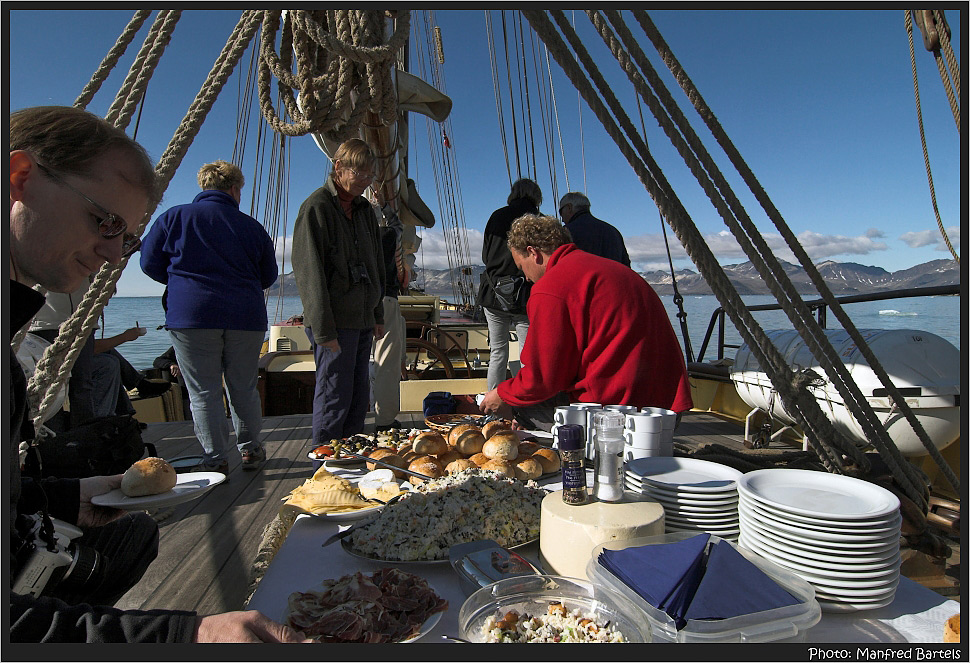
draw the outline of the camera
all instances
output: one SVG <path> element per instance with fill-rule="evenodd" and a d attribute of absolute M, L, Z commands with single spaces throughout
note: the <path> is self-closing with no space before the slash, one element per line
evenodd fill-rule
<path fill-rule="evenodd" d="M 44 519 L 38 515 L 18 517 L 17 527 L 23 534 L 24 544 L 15 554 L 21 568 L 12 586 L 12 592 L 37 597 L 58 587 L 72 591 L 94 591 L 102 584 L 107 572 L 106 559 L 96 549 L 77 544 L 75 540 L 84 533 L 74 526 L 54 518 L 49 518 L 53 531 L 44 526 Z"/>
<path fill-rule="evenodd" d="M 349 265 L 349 273 L 352 286 L 353 285 L 370 284 L 370 279 L 366 267 L 362 262 L 358 262 Z"/>

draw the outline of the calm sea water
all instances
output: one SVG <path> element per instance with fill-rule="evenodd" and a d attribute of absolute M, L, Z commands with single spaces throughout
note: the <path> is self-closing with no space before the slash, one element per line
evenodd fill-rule
<path fill-rule="evenodd" d="M 960 348 L 961 298 L 954 296 L 931 297 L 889 300 L 843 305 L 859 329 L 916 329 L 936 334 Z M 114 297 L 105 308 L 105 336 L 113 336 L 136 324 L 149 328 L 146 336 L 120 346 L 119 351 L 138 369 L 150 368 L 155 357 L 165 352 L 171 344 L 167 330 L 157 328 L 165 323 L 159 297 Z M 713 313 L 719 306 L 715 296 L 685 296 L 684 307 L 687 314 L 688 331 L 694 353 L 698 354 Z M 284 321 L 291 316 L 303 312 L 299 297 L 272 298 L 267 305 L 269 324 Z M 754 312 L 754 317 L 765 330 L 791 328 L 791 323 L 782 311 Z M 676 308 L 670 295 L 662 298 L 678 336 L 682 337 Z M 774 303 L 770 295 L 742 296 L 746 306 Z M 725 342 L 740 345 L 740 336 L 728 322 Z M 716 349 L 713 345 L 706 351 L 705 360 L 716 359 Z M 840 327 L 830 311 L 827 326 L 834 328 Z M 736 350 L 728 347 L 724 356 L 733 357 Z M 712 343 L 717 340 L 715 330 Z"/>

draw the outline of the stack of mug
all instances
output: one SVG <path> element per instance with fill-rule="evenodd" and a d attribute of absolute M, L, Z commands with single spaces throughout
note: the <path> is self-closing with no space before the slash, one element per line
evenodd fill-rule
<path fill-rule="evenodd" d="M 647 407 L 640 409 L 634 406 L 622 405 L 604 405 L 596 403 L 571 403 L 570 405 L 557 407 L 554 416 L 555 423 L 552 428 L 554 446 L 558 447 L 556 431 L 559 425 L 572 424 L 583 426 L 586 433 L 586 458 L 593 462 L 595 458 L 595 431 L 593 425 L 593 414 L 604 409 L 620 411 L 625 415 L 624 446 L 624 461 L 653 456 L 673 456 L 673 433 L 676 422 L 676 413 L 667 409 L 656 407 Z"/>

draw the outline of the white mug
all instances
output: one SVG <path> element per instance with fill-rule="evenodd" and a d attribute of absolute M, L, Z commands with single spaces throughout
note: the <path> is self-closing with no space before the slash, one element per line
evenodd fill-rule
<path fill-rule="evenodd" d="M 625 421 L 625 427 L 627 430 L 641 433 L 662 433 L 663 429 L 664 419 L 661 414 L 641 413 L 631 414 L 626 414 Z"/>
<path fill-rule="evenodd" d="M 669 457 L 673 455 L 673 434 L 676 423 L 676 413 L 668 409 L 656 407 L 646 407 L 641 410 L 642 413 L 661 415 L 663 419 L 663 442 L 660 455 Z"/>
<path fill-rule="evenodd" d="M 628 446 L 624 446 L 624 458 L 625 462 L 629 462 L 641 458 L 657 456 L 659 455 L 659 449 L 647 449 Z"/>
<path fill-rule="evenodd" d="M 553 419 L 557 425 L 572 424 L 577 424 L 583 426 L 585 431 L 587 423 L 586 409 L 573 406 L 560 406 L 555 408 Z"/>
<path fill-rule="evenodd" d="M 627 428 L 624 432 L 625 446 L 643 449 L 653 449 L 657 451 L 656 455 L 658 455 L 663 443 L 662 432 L 636 432 Z"/>
<path fill-rule="evenodd" d="M 635 406 L 629 405 L 604 405 L 603 409 L 613 410 L 621 412 L 625 414 L 630 413 L 637 413 L 639 409 Z"/>

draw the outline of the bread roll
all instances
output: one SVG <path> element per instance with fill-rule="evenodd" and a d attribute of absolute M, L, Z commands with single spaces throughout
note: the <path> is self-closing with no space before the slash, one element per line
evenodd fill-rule
<path fill-rule="evenodd" d="M 490 460 L 480 467 L 483 470 L 489 470 L 498 472 L 507 477 L 514 478 L 516 473 L 515 471 L 515 467 L 507 461 L 503 460 Z"/>
<path fill-rule="evenodd" d="M 531 441 L 523 441 L 519 443 L 518 452 L 521 457 L 523 455 L 530 456 L 536 451 L 541 448 L 539 444 Z"/>
<path fill-rule="evenodd" d="M 461 458 L 450 462 L 445 468 L 447 474 L 452 475 L 468 469 L 478 469 L 478 467 L 471 459 Z"/>
<path fill-rule="evenodd" d="M 448 444 L 441 434 L 433 431 L 426 431 L 419 434 L 413 441 L 413 450 L 417 453 L 424 455 L 434 455 L 443 453 L 448 450 Z"/>
<path fill-rule="evenodd" d="M 482 452 L 492 460 L 514 460 L 518 455 L 519 440 L 516 433 L 512 431 L 501 431 L 494 434 L 483 446 Z"/>
<path fill-rule="evenodd" d="M 431 456 L 426 455 L 413 460 L 409 465 L 407 469 L 433 478 L 438 478 L 444 475 L 444 469 L 436 459 Z M 412 475 L 408 475 L 409 482 L 414 483 L 421 483 L 426 480 Z"/>
<path fill-rule="evenodd" d="M 495 432 L 506 430 L 510 430 L 510 424 L 503 420 L 497 420 L 486 423 L 482 428 L 482 433 L 486 440 L 490 438 Z"/>
<path fill-rule="evenodd" d="M 402 457 L 408 452 L 412 451 L 413 447 L 412 443 L 408 442 L 398 447 L 396 453 Z"/>
<path fill-rule="evenodd" d="M 558 454 L 555 450 L 544 447 L 536 451 L 532 456 L 542 465 L 542 473 L 546 474 L 559 471 L 561 466 L 561 461 Z"/>
<path fill-rule="evenodd" d="M 961 642 L 960 637 L 960 613 L 952 616 L 945 622 L 943 640 L 946 643 L 957 643 Z"/>
<path fill-rule="evenodd" d="M 469 457 L 469 459 L 479 467 L 480 467 L 486 463 L 490 460 L 486 455 L 480 452 Z"/>
<path fill-rule="evenodd" d="M 407 465 L 406 461 L 400 456 L 386 449 L 377 449 L 370 454 L 369 458 L 382 461 L 384 463 L 392 465 L 397 468 L 406 469 Z M 369 461 L 365 464 L 368 470 L 372 470 L 387 466 L 373 463 Z M 405 478 L 405 473 L 393 469 L 396 478 Z"/>
<path fill-rule="evenodd" d="M 173 467 L 162 458 L 154 457 L 149 457 L 135 462 L 123 475 L 121 489 L 126 496 L 133 497 L 159 494 L 167 492 L 175 486 L 177 481 L 177 475 Z"/>
<path fill-rule="evenodd" d="M 465 456 L 453 448 L 449 448 L 446 452 L 435 455 L 436 459 L 442 467 L 446 468 L 452 461 L 465 458 Z"/>
<path fill-rule="evenodd" d="M 475 454 L 481 452 L 486 443 L 485 439 L 480 430 L 476 429 L 466 430 L 460 433 L 455 439 L 454 448 L 461 453 L 466 456 Z"/>
<path fill-rule="evenodd" d="M 537 479 L 542 473 L 542 467 L 538 460 L 532 457 L 528 457 L 523 460 L 518 461 L 515 465 L 515 478 L 522 480 Z"/>
<path fill-rule="evenodd" d="M 457 441 L 459 436 L 463 433 L 470 430 L 481 433 L 481 429 L 479 427 L 472 424 L 459 424 L 451 429 L 448 434 L 447 439 L 448 443 L 452 446 L 456 446 Z"/>

